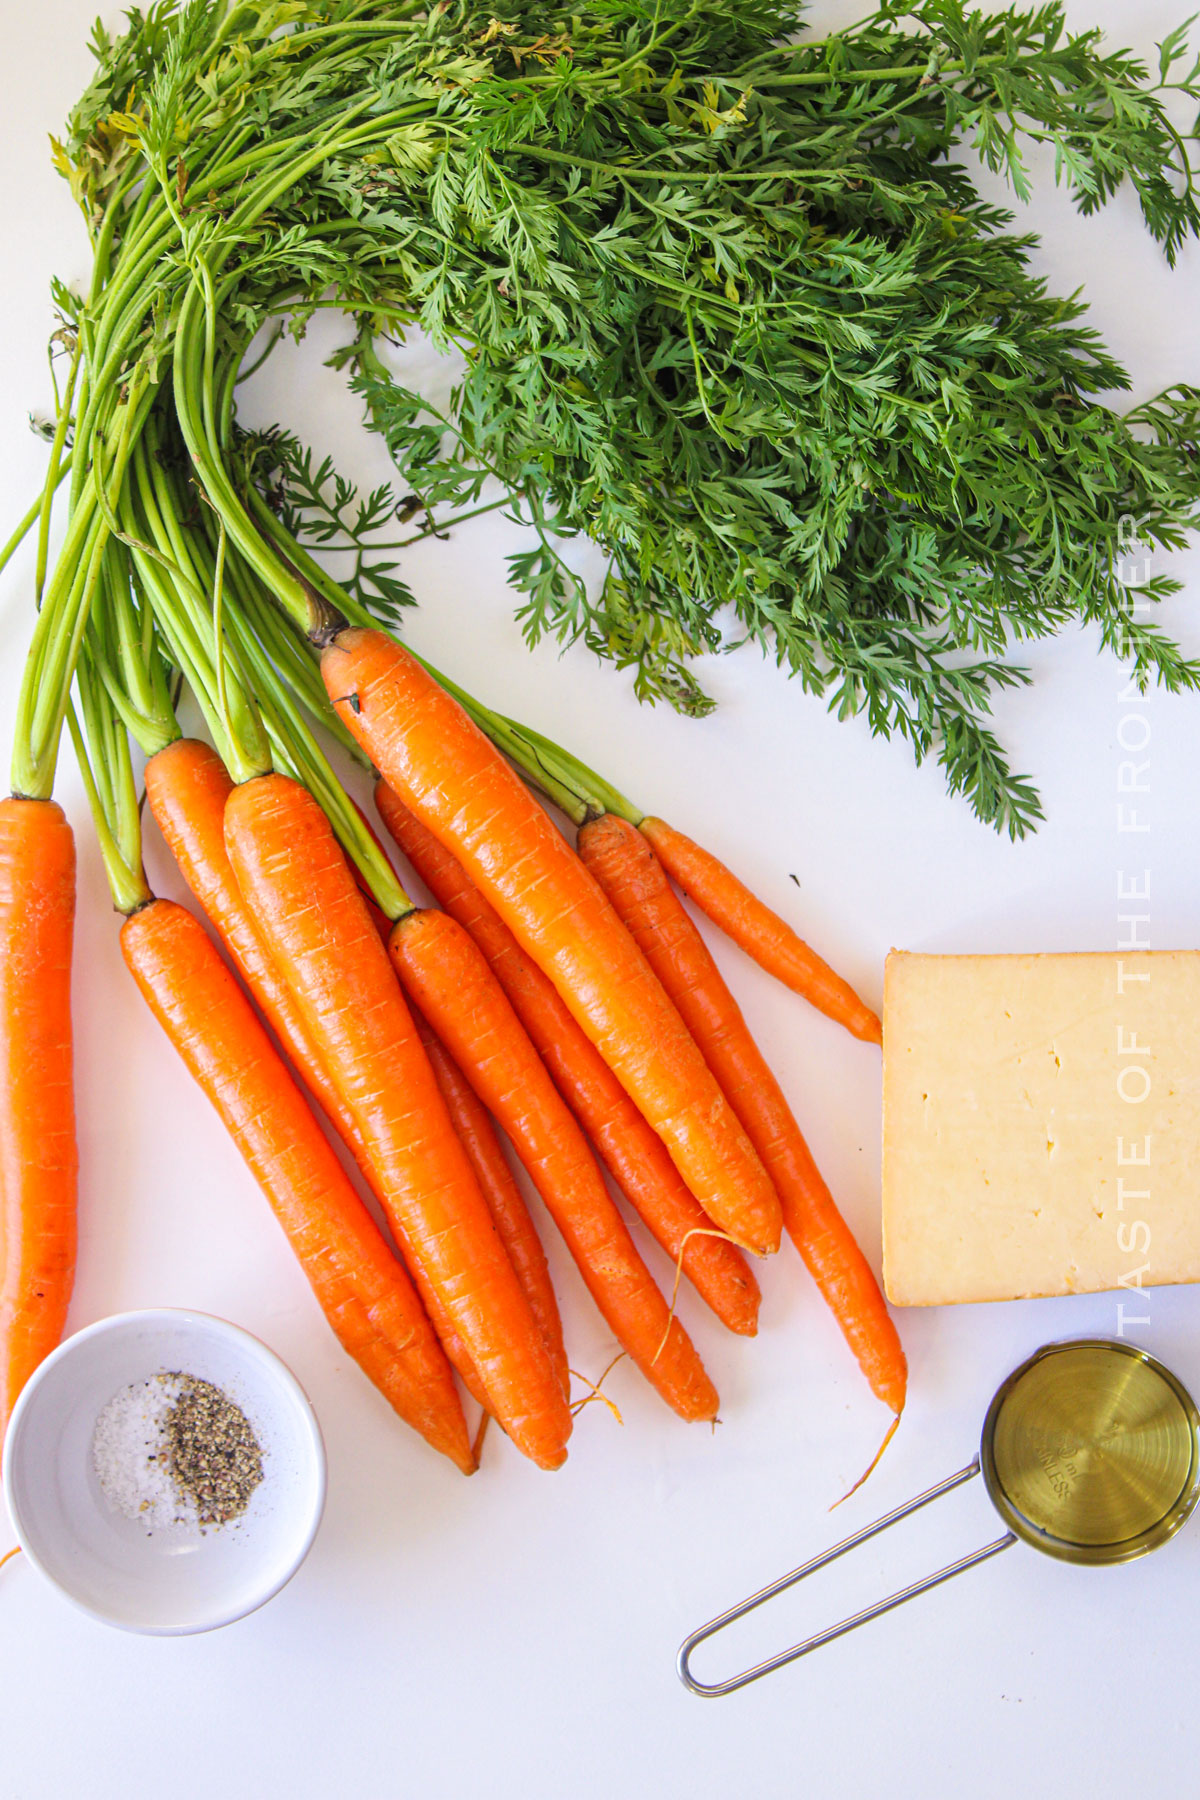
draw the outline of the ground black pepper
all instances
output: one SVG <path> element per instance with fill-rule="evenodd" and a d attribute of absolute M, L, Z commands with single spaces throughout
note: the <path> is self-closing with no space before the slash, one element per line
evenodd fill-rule
<path fill-rule="evenodd" d="M 181 1495 L 195 1505 L 200 1525 L 223 1525 L 242 1515 L 263 1478 L 263 1454 L 248 1420 L 237 1404 L 210 1381 L 175 1371 L 168 1379 L 179 1381 L 178 1393 L 164 1421 L 172 1478 Z"/>

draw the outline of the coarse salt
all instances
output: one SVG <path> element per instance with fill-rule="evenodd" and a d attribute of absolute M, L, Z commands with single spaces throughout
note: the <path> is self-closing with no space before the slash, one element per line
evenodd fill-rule
<path fill-rule="evenodd" d="M 180 1493 L 172 1474 L 166 1431 L 167 1419 L 182 1389 L 180 1375 L 162 1373 L 123 1388 L 106 1404 L 97 1421 L 93 1439 L 93 1461 L 99 1484 L 111 1508 L 153 1530 L 180 1525 L 199 1526 L 196 1504 Z"/>

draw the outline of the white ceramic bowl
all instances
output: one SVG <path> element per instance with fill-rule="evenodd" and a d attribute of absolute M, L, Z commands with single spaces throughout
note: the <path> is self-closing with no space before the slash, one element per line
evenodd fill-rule
<path fill-rule="evenodd" d="M 168 1309 L 123 1314 L 100 1321 L 65 1341 L 35 1372 L 14 1407 L 4 1448 L 3 1486 L 16 1534 L 26 1555 L 75 1605 L 102 1621 L 135 1632 L 178 1636 L 213 1629 L 254 1611 L 283 1587 L 304 1560 L 318 1528 L 325 1498 L 325 1455 L 319 1425 L 301 1386 L 272 1351 L 240 1328 L 205 1314 Z M 203 1533 L 174 1527 L 155 1533 L 113 1508 L 101 1489 L 93 1458 L 93 1435 L 98 1415 L 121 1388 L 163 1372 L 187 1372 L 221 1387 L 245 1412 L 263 1452 L 264 1476 L 241 1519 Z"/>

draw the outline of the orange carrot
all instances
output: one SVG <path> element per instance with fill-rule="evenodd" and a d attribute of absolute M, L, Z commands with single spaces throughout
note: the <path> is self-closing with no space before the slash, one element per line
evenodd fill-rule
<path fill-rule="evenodd" d="M 452 854 L 441 845 L 382 780 L 376 787 L 376 802 L 387 827 L 441 906 L 473 936 L 550 1074 L 579 1119 L 609 1173 L 672 1260 L 678 1263 L 704 1300 L 731 1330 L 747 1335 L 755 1334 L 760 1295 L 756 1280 L 744 1257 L 732 1244 L 712 1235 L 711 1221 L 684 1184 L 663 1145 L 568 1010 L 554 986 L 528 956 Z"/>
<path fill-rule="evenodd" d="M 768 972 L 863 1041 L 882 1043 L 881 1022 L 850 987 L 777 915 L 712 854 L 658 818 L 646 816 L 639 826 L 665 869 L 697 906 L 750 956 Z"/>
<path fill-rule="evenodd" d="M 70 986 L 75 886 L 75 855 L 72 831 L 56 802 L 13 797 L 0 802 L 0 1445 L 15 1401 L 29 1376 L 62 1337 L 75 1269 L 77 1159 L 73 1097 Z"/>
<path fill-rule="evenodd" d="M 667 1402 L 686 1420 L 713 1419 L 719 1399 L 691 1343 L 640 1258 L 577 1123 L 557 1091 L 483 957 L 464 930 L 443 911 L 423 910 L 406 914 L 393 929 L 388 949 L 404 984 L 483 1102 L 505 1129 L 567 1243 L 604 1318 L 622 1346 Z"/>
<path fill-rule="evenodd" d="M 217 751 L 201 740 L 181 737 L 150 758 L 145 767 L 146 794 L 153 816 L 191 891 L 204 910 L 267 1021 L 298 1073 L 362 1166 L 366 1164 L 365 1149 L 353 1119 L 322 1062 L 298 1004 L 282 978 L 237 883 L 224 841 L 224 809 L 234 785 Z"/>
<path fill-rule="evenodd" d="M 898 1414 L 904 1405 L 907 1365 L 896 1330 L 870 1266 L 838 1210 L 781 1091 L 699 933 L 674 891 L 651 846 L 632 825 L 609 813 L 580 831 L 580 851 L 675 1001 L 770 1172 L 781 1199 L 786 1228 L 839 1323 L 876 1395 Z"/>
<path fill-rule="evenodd" d="M 453 1059 L 425 1021 L 414 1009 L 414 1022 L 457 1133 L 466 1150 L 497 1229 L 537 1321 L 565 1394 L 569 1395 L 570 1381 L 560 1315 L 543 1246 L 498 1138 L 493 1122 Z"/>
<path fill-rule="evenodd" d="M 521 780 L 459 706 L 403 649 L 377 630 L 344 629 L 322 653 L 322 674 L 340 716 L 405 803 L 458 857 L 525 949 L 555 984 L 574 1016 L 664 1142 L 687 1185 L 712 1219 L 745 1247 L 762 1254 L 777 1249 L 782 1225 L 778 1198 L 748 1140 L 677 1014 L 596 885 Z"/>
<path fill-rule="evenodd" d="M 192 892 L 200 902 L 260 1008 L 291 1061 L 349 1149 L 369 1186 L 377 1190 L 374 1168 L 354 1118 L 327 1071 L 298 1003 L 282 978 L 237 883 L 224 841 L 224 808 L 234 784 L 216 751 L 200 740 L 182 738 L 155 754 L 146 765 L 146 786 L 152 812 Z M 473 1398 L 485 1405 L 482 1383 L 464 1346 L 434 1294 L 428 1294 L 429 1313 L 438 1337 Z M 386 939 L 391 923 L 375 908 Z"/>
<path fill-rule="evenodd" d="M 466 1154 L 456 1135 L 387 958 L 345 858 L 322 810 L 305 788 L 281 775 L 264 775 L 235 788 L 225 807 L 226 844 L 240 887 L 284 977 L 302 1008 L 309 1031 L 364 1140 L 394 1232 L 413 1259 L 410 1267 L 424 1298 L 443 1310 L 480 1377 L 488 1407 L 520 1449 L 545 1468 L 564 1461 L 571 1423 L 569 1410 L 532 1313 L 492 1222 Z"/>
<path fill-rule="evenodd" d="M 220 1116 L 267 1197 L 338 1340 L 403 1418 L 467 1474 L 475 1467 L 466 1424 L 449 1367 L 413 1287 L 350 1184 L 328 1142 L 241 990 L 198 921 L 183 907 L 158 898 L 131 915 L 120 932 L 124 957 L 152 1011 Z"/>

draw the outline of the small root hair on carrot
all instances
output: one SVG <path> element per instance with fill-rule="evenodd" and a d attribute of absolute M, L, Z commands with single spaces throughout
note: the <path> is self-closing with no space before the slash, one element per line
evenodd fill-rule
<path fill-rule="evenodd" d="M 864 1472 L 840 1498 L 832 1503 L 828 1510 L 834 1510 L 861 1488 L 873 1473 L 881 1460 L 897 1429 L 902 1415 L 898 1413 L 893 1419 L 874 1457 Z"/>
<path fill-rule="evenodd" d="M 743 1248 L 731 1235 L 714 1227 L 694 1226 L 687 1231 L 681 1241 L 675 1263 L 675 1273 L 667 1322 L 663 1335 L 651 1361 L 651 1366 L 656 1364 L 667 1344 L 675 1319 L 677 1299 L 682 1277 L 683 1257 L 689 1240 L 696 1236 L 712 1237 L 728 1242 L 736 1248 Z"/>
<path fill-rule="evenodd" d="M 609 1410 L 618 1424 L 623 1426 L 624 1422 L 622 1414 L 616 1405 L 602 1390 L 603 1384 L 611 1372 L 624 1357 L 626 1353 L 622 1350 L 610 1362 L 597 1382 L 592 1382 L 589 1377 L 573 1369 L 568 1370 L 571 1376 L 585 1384 L 592 1391 L 571 1405 L 571 1415 L 574 1420 L 587 1405 L 597 1400 L 601 1401 Z"/>

